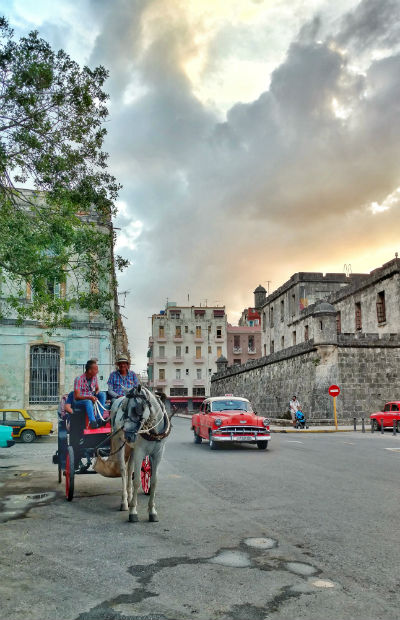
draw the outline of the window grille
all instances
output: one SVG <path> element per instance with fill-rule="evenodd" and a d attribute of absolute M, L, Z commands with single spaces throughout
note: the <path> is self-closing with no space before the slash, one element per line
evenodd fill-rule
<path fill-rule="evenodd" d="M 341 313 L 339 310 L 336 315 L 336 320 L 337 334 L 340 334 L 341 332 Z"/>
<path fill-rule="evenodd" d="M 361 304 L 360 302 L 356 302 L 355 305 L 355 327 L 358 331 L 362 329 L 362 321 L 361 308 Z"/>
<path fill-rule="evenodd" d="M 59 393 L 60 357 L 59 347 L 47 345 L 36 345 L 31 347 L 30 352 L 30 377 L 29 404 L 54 404 L 58 403 L 60 398 Z"/>
<path fill-rule="evenodd" d="M 377 310 L 377 317 L 378 323 L 384 323 L 386 320 L 385 298 L 385 294 L 384 292 L 380 292 L 377 296 L 376 308 Z"/>

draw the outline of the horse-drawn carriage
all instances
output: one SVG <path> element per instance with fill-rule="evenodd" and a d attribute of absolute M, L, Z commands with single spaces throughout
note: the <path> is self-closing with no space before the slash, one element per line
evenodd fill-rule
<path fill-rule="evenodd" d="M 113 433 L 107 408 L 104 417 L 108 416 L 99 428 L 90 428 L 87 415 L 81 409 L 74 409 L 72 414 L 59 421 L 58 430 L 58 448 L 53 457 L 53 463 L 58 465 L 58 482 L 62 483 L 62 478 L 65 477 L 65 493 L 67 501 L 72 501 L 75 487 L 75 476 L 82 474 L 94 474 L 98 473 L 94 467 L 98 458 L 103 459 L 112 457 L 111 446 Z M 141 471 L 141 483 L 143 491 L 146 495 L 150 494 L 151 476 L 151 461 L 147 454 L 142 462 Z M 124 448 L 119 446 L 116 450 L 118 452 Z"/>

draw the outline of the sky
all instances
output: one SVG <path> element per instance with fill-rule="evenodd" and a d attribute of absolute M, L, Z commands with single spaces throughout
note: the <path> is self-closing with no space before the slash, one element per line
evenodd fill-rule
<path fill-rule="evenodd" d="M 229 322 L 236 323 L 244 307 L 254 305 L 253 291 L 259 283 L 271 292 L 298 271 L 341 272 L 349 266 L 353 273 L 368 272 L 393 258 L 399 246 L 400 188 L 400 1 L 394 0 L 236 0 L 57 0 L 2 0 L 3 12 L 19 37 L 35 28 L 55 48 L 64 48 L 79 64 L 104 65 L 111 72 L 105 88 L 110 95 L 106 143 L 111 171 L 123 185 L 119 199 L 117 251 L 132 262 L 119 279 L 121 301 L 135 370 L 144 370 L 152 314 L 165 307 L 166 300 L 184 304 L 226 305 Z"/>

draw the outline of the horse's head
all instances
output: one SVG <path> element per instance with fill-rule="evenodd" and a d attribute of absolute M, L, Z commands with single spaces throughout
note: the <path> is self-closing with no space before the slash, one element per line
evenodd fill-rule
<path fill-rule="evenodd" d="M 125 438 L 128 443 L 134 443 L 136 440 L 137 434 L 141 427 L 147 420 L 151 414 L 150 403 L 144 392 L 142 390 L 140 384 L 126 393 L 123 409 L 124 413 L 123 417 L 124 421 L 123 427 Z"/>

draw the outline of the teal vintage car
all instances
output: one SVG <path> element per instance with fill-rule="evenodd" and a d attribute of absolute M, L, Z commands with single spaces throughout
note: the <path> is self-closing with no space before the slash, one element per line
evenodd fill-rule
<path fill-rule="evenodd" d="M 13 428 L 9 426 L 5 426 L 1 425 L 0 428 L 0 447 L 10 447 L 14 445 L 15 443 L 14 439 L 12 437 Z"/>

